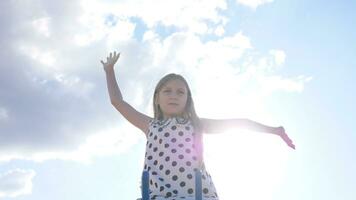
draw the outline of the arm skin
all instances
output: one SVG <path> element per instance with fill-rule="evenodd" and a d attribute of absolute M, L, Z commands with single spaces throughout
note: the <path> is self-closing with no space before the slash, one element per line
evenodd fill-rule
<path fill-rule="evenodd" d="M 205 133 L 221 133 L 229 129 L 234 128 L 240 128 L 252 131 L 259 132 L 274 134 L 281 137 L 287 144 L 289 146 L 295 150 L 295 146 L 292 141 L 285 132 L 284 128 L 282 126 L 276 127 L 272 127 L 247 119 L 242 118 L 240 119 L 211 119 L 201 118 L 201 122 Z"/>
<path fill-rule="evenodd" d="M 151 118 L 144 114 L 139 112 L 135 109 L 129 104 L 125 101 L 124 101 L 119 87 L 117 83 L 114 70 L 114 66 L 120 56 L 120 52 L 118 55 L 115 51 L 113 55 L 111 52 L 109 57 L 107 57 L 107 61 L 105 62 L 101 60 L 101 62 L 103 65 L 106 76 L 108 92 L 110 97 L 110 101 L 111 103 L 125 118 L 127 120 L 132 124 L 144 132 L 146 136 L 148 129 L 149 121 L 153 118 Z"/>

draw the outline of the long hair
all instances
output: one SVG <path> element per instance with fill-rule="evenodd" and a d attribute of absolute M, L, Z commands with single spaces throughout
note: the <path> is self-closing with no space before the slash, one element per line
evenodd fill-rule
<path fill-rule="evenodd" d="M 200 119 L 196 113 L 192 96 L 191 91 L 187 82 L 184 77 L 178 74 L 171 73 L 166 75 L 158 82 L 154 91 L 153 101 L 154 115 L 154 119 L 157 120 L 163 120 L 164 117 L 161 109 L 157 102 L 159 93 L 163 87 L 166 83 L 172 80 L 179 80 L 183 82 L 184 83 L 187 90 L 187 101 L 183 112 L 181 117 L 185 118 L 190 119 L 194 128 L 195 134 L 194 138 L 195 140 L 195 146 L 198 152 L 199 160 L 200 164 L 202 165 L 203 156 L 202 133 L 202 128 L 201 124 Z"/>

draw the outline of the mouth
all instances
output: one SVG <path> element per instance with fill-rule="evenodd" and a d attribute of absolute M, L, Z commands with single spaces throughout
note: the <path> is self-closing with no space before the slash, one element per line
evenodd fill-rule
<path fill-rule="evenodd" d="M 174 103 L 170 103 L 167 105 L 174 106 L 178 106 L 180 104 Z"/>

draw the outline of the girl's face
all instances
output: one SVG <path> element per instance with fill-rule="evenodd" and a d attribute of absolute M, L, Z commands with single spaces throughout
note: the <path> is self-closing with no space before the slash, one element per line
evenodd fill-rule
<path fill-rule="evenodd" d="M 188 92 L 186 87 L 183 81 L 177 79 L 175 80 L 171 80 L 166 83 L 161 89 L 158 94 L 157 104 L 159 105 L 162 111 L 165 118 L 175 116 L 181 115 L 184 112 L 188 96 Z"/>

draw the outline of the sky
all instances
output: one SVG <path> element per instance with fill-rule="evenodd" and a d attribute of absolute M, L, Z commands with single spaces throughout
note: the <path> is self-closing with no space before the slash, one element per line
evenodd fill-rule
<path fill-rule="evenodd" d="M 0 7 L 0 199 L 9 200 L 103 200 L 134 199 L 140 197 L 140 179 L 143 167 L 145 147 L 145 135 L 121 116 L 110 103 L 106 85 L 105 75 L 100 61 L 113 51 L 121 52 L 121 57 L 115 67 L 116 77 L 125 100 L 141 112 L 153 117 L 152 99 L 154 89 L 160 78 L 169 73 L 179 73 L 186 78 L 192 91 L 196 110 L 200 117 L 218 119 L 247 118 L 269 126 L 283 126 L 296 146 L 296 150 L 289 148 L 278 136 L 241 129 L 237 127 L 215 134 L 206 134 L 204 138 L 206 167 L 212 178 L 221 199 L 270 200 L 350 200 L 355 199 L 356 172 L 355 145 L 356 137 L 355 124 L 356 31 L 354 25 L 356 2 L 349 0 L 334 1 L 280 0 L 159 0 L 155 1 L 139 0 L 88 0 L 56 1 L 34 0 L 2 0 Z"/>

